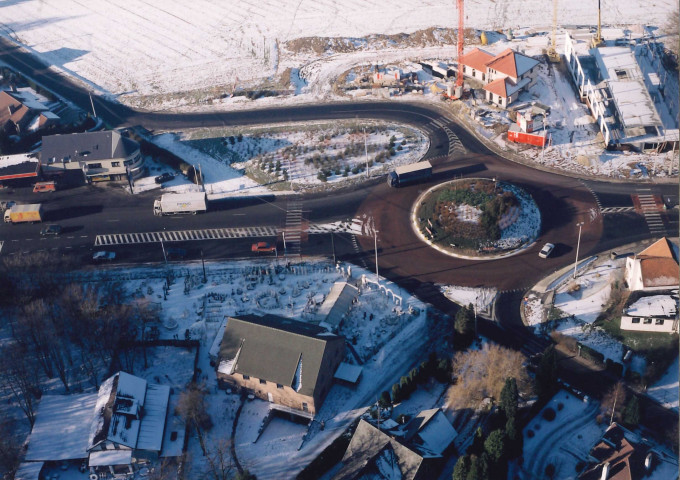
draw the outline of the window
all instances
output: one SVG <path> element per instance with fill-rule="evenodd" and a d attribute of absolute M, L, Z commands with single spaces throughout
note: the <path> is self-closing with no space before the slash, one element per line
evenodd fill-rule
<path fill-rule="evenodd" d="M 132 164 L 133 162 L 133 160 L 126 160 L 125 162 L 124 160 L 124 165 L 126 165 L 127 166 Z"/>
<path fill-rule="evenodd" d="M 655 321 L 655 325 L 663 325 L 664 323 L 664 319 L 656 319 Z"/>
<path fill-rule="evenodd" d="M 246 374 L 242 375 L 244 380 L 246 380 L 250 379 L 250 376 L 248 375 L 244 375 Z"/>
<path fill-rule="evenodd" d="M 308 412 L 309 411 L 308 406 L 308 404 L 304 402 L 302 404 L 302 410 L 306 412 Z"/>
<path fill-rule="evenodd" d="M 277 388 L 279 389 L 283 389 L 283 385 L 282 384 L 278 384 L 277 382 Z"/>
<path fill-rule="evenodd" d="M 88 168 L 91 169 L 100 169 L 102 168 L 102 164 L 100 163 L 90 163 L 89 165 L 88 163 Z"/>
<path fill-rule="evenodd" d="M 631 321 L 634 324 L 639 324 L 640 322 L 640 318 L 638 317 L 633 317 Z"/>
<path fill-rule="evenodd" d="M 482 73 L 482 81 L 485 81 L 485 75 L 486 74 Z"/>
<path fill-rule="evenodd" d="M 650 324 L 652 323 L 652 319 L 650 318 L 645 318 L 643 321 L 644 324 Z"/>
<path fill-rule="evenodd" d="M 111 167 L 120 167 L 120 163 L 119 161 L 115 161 L 111 163 Z"/>
<path fill-rule="evenodd" d="M 259 383 L 263 385 L 266 385 L 267 381 L 266 383 L 266 380 L 262 379 L 259 379 Z"/>

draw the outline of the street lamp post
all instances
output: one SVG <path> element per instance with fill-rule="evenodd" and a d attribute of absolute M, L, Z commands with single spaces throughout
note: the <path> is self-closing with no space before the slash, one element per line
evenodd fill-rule
<path fill-rule="evenodd" d="M 374 229 L 374 238 L 375 258 L 376 278 L 378 285 L 380 284 L 379 279 L 378 257 L 377 242 L 377 235 L 378 231 Z"/>
<path fill-rule="evenodd" d="M 368 177 L 370 176 L 369 169 L 368 159 L 367 150 L 367 139 L 365 127 L 363 129 L 364 134 L 365 152 L 366 172 L 366 176 Z"/>
<path fill-rule="evenodd" d="M 573 279 L 575 279 L 577 270 L 578 259 L 580 244 L 581 233 L 584 222 L 580 222 L 576 225 L 579 227 L 579 231 L 577 244 L 576 257 L 574 266 Z"/>

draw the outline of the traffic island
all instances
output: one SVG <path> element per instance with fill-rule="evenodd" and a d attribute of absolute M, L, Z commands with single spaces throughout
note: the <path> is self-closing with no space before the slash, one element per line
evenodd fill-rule
<path fill-rule="evenodd" d="M 526 192 L 514 184 L 481 178 L 474 178 L 449 181 L 431 188 L 419 196 L 412 210 L 412 225 L 417 235 L 425 242 L 442 253 L 459 258 L 481 260 L 490 260 L 511 256 L 531 246 L 540 233 L 541 222 L 539 209 L 531 196 Z"/>

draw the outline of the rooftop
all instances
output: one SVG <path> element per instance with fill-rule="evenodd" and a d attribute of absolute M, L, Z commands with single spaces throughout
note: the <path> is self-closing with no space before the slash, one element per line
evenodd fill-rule
<path fill-rule="evenodd" d="M 59 162 L 64 161 L 93 161 L 127 157 L 135 152 L 139 147 L 138 143 L 128 138 L 121 136 L 117 131 L 99 131 L 91 132 L 43 136 L 42 141 L 41 163 L 46 164 L 52 158 Z"/>

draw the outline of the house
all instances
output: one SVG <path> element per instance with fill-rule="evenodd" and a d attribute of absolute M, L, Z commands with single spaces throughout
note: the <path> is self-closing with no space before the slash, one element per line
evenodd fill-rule
<path fill-rule="evenodd" d="M 78 169 L 82 171 L 87 182 L 106 180 L 119 180 L 127 178 L 128 171 L 131 178 L 137 178 L 144 173 L 144 160 L 141 154 L 139 143 L 123 136 L 115 131 L 99 131 L 91 132 L 46 136 L 42 138 L 42 150 L 40 156 L 43 172 L 51 174 Z"/>
<path fill-rule="evenodd" d="M 588 459 L 589 463 L 577 478 L 581 480 L 635 480 L 647 477 L 650 472 L 647 465 L 651 463 L 651 454 L 645 445 L 635 445 L 626 438 L 626 433 L 631 437 L 630 432 L 613 422 L 608 428 L 598 443 L 590 450 Z"/>
<path fill-rule="evenodd" d="M 59 118 L 56 114 L 52 113 L 46 105 L 42 103 L 40 98 L 29 89 L 23 89 L 15 91 L 0 91 L 0 126 L 7 135 L 17 135 L 21 136 L 27 132 L 31 132 L 46 128 L 55 125 L 59 122 Z"/>
<path fill-rule="evenodd" d="M 324 300 L 317 313 L 317 319 L 320 325 L 328 328 L 333 331 L 338 331 L 345 316 L 349 311 L 358 294 L 358 289 L 354 286 L 346 282 L 335 282 L 332 287 L 330 292 Z"/>
<path fill-rule="evenodd" d="M 122 372 L 118 372 L 103 382 L 97 393 L 70 395 L 46 395 L 42 397 L 36 413 L 36 420 L 29 438 L 23 469 L 27 478 L 32 471 L 38 470 L 37 464 L 50 464 L 61 461 L 75 461 L 89 468 L 91 473 L 122 475 L 134 473 L 136 466 L 155 461 L 162 457 L 181 455 L 184 433 L 184 428 L 178 428 L 177 419 L 171 414 L 169 386 L 151 384 L 141 378 Z M 176 431 L 173 436 L 166 428 L 166 424 Z"/>
<path fill-rule="evenodd" d="M 440 408 L 436 408 L 422 411 L 406 424 L 404 440 L 410 444 L 415 448 L 425 457 L 440 457 L 444 452 L 453 442 L 458 435 L 456 431 Z"/>
<path fill-rule="evenodd" d="M 332 480 L 372 479 L 379 480 L 385 479 L 420 480 L 435 478 L 438 468 L 435 462 L 426 458 L 413 449 L 401 443 L 396 439 L 361 418 L 341 462 L 341 466 Z"/>
<path fill-rule="evenodd" d="M 636 291 L 631 293 L 624 307 L 620 325 L 622 330 L 627 330 L 653 332 L 661 332 L 672 333 L 678 331 L 678 297 L 677 292 L 669 291 L 656 291 L 652 292 Z"/>
<path fill-rule="evenodd" d="M 678 247 L 671 242 L 664 237 L 634 256 L 626 259 L 625 280 L 630 291 L 651 291 L 678 288 L 680 271 L 678 264 Z"/>
<path fill-rule="evenodd" d="M 345 350 L 344 338 L 329 332 L 320 326 L 272 315 L 261 316 L 247 315 L 228 318 L 220 347 L 217 377 L 222 387 L 231 386 L 245 391 L 265 400 L 303 412 L 307 415 L 314 415 L 321 406 L 332 385 L 334 373 L 344 358 Z"/>
<path fill-rule="evenodd" d="M 461 57 L 460 61 L 463 65 L 463 72 L 465 76 L 481 81 L 484 85 L 485 95 L 486 100 L 501 107 L 506 107 L 517 100 L 520 92 L 527 89 L 535 83 L 535 67 L 541 62 L 508 48 L 497 56 L 476 48 Z"/>

